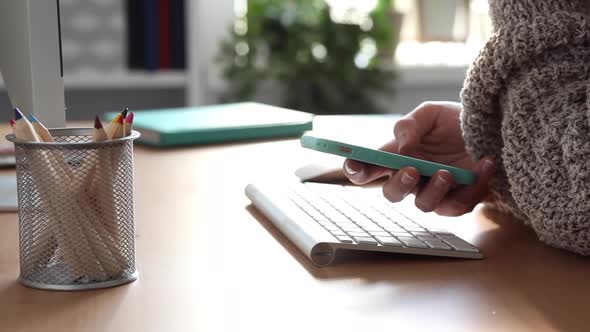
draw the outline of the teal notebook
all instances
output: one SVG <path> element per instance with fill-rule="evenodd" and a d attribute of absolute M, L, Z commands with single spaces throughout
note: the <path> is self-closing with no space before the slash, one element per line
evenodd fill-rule
<path fill-rule="evenodd" d="M 141 135 L 137 142 L 155 146 L 166 147 L 246 140 L 276 137 L 300 136 L 304 132 L 312 129 L 313 114 L 311 114 L 258 103 L 248 102 L 199 107 L 161 109 L 156 110 L 134 111 L 133 129 L 139 131 Z M 106 113 L 107 119 L 112 119 L 117 113 Z"/>

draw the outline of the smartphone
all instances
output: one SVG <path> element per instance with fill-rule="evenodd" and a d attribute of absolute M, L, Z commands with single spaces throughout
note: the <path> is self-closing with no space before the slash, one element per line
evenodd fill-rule
<path fill-rule="evenodd" d="M 451 166 L 419 159 L 397 154 L 358 146 L 336 141 L 312 136 L 305 134 L 300 140 L 302 147 L 326 153 L 342 156 L 351 159 L 367 163 L 397 170 L 406 167 L 411 166 L 417 169 L 422 176 L 430 177 L 440 170 L 446 170 L 452 175 L 455 182 L 459 184 L 469 185 L 474 183 L 476 179 L 476 175 L 471 171 Z"/>

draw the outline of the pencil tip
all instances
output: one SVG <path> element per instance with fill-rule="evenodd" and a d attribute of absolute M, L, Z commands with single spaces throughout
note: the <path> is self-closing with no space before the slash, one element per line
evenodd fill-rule
<path fill-rule="evenodd" d="M 123 121 L 124 119 L 122 115 L 120 115 L 119 117 L 118 115 L 117 122 L 117 123 L 122 124 L 123 124 Z"/>
<path fill-rule="evenodd" d="M 98 116 L 98 114 L 95 118 L 94 127 L 95 129 L 99 129 L 103 128 L 102 124 Z"/>
<path fill-rule="evenodd" d="M 126 118 L 125 117 L 125 122 L 129 123 L 133 123 L 134 115 L 134 113 L 133 112 L 129 112 Z"/>
<path fill-rule="evenodd" d="M 121 113 L 122 117 L 125 118 L 126 118 L 129 111 L 128 107 L 127 109 L 126 107 Z"/>
<path fill-rule="evenodd" d="M 18 109 L 20 108 L 15 108 L 14 110 L 15 116 L 15 120 L 17 121 L 21 119 L 22 117 L 23 119 L 23 115 L 22 112 Z"/>
<path fill-rule="evenodd" d="M 39 122 L 37 118 L 31 113 L 29 113 L 28 117 L 30 122 Z"/>

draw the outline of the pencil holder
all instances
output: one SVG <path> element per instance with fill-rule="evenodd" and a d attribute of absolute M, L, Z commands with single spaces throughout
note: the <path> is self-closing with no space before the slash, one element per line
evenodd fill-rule
<path fill-rule="evenodd" d="M 135 257 L 133 142 L 140 134 L 135 131 L 125 138 L 100 142 L 92 142 L 92 129 L 80 128 L 50 129 L 55 143 L 23 142 L 10 135 L 5 137 L 15 145 L 19 214 L 20 266 L 19 282 L 30 287 L 55 290 L 79 290 L 111 287 L 137 280 Z"/>

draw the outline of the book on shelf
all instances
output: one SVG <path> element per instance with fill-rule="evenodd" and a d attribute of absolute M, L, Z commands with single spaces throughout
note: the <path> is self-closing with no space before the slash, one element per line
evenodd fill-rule
<path fill-rule="evenodd" d="M 185 44 L 186 46 L 185 38 L 186 32 L 185 9 L 185 0 L 170 0 L 170 41 L 171 67 L 174 69 L 186 69 L 186 55 Z"/>
<path fill-rule="evenodd" d="M 127 61 L 127 65 L 129 69 L 145 69 L 144 48 L 144 43 L 145 41 L 143 35 L 144 25 L 143 4 L 143 0 L 127 0 L 125 5 L 127 27 L 126 31 Z"/>
<path fill-rule="evenodd" d="M 170 60 L 170 5 L 169 0 L 158 0 L 159 15 L 158 30 L 159 43 L 158 47 L 159 51 L 159 69 L 170 69 L 171 65 Z"/>
<path fill-rule="evenodd" d="M 158 4 L 158 0 L 144 0 L 144 34 L 144 47 L 145 69 L 150 70 L 155 70 L 159 69 L 159 43 L 158 35 L 159 25 Z"/>
<path fill-rule="evenodd" d="M 181 70 L 186 68 L 185 13 L 186 0 L 126 0 L 127 36 L 127 65 L 130 70 L 147 70 L 151 71 L 173 69 Z"/>

